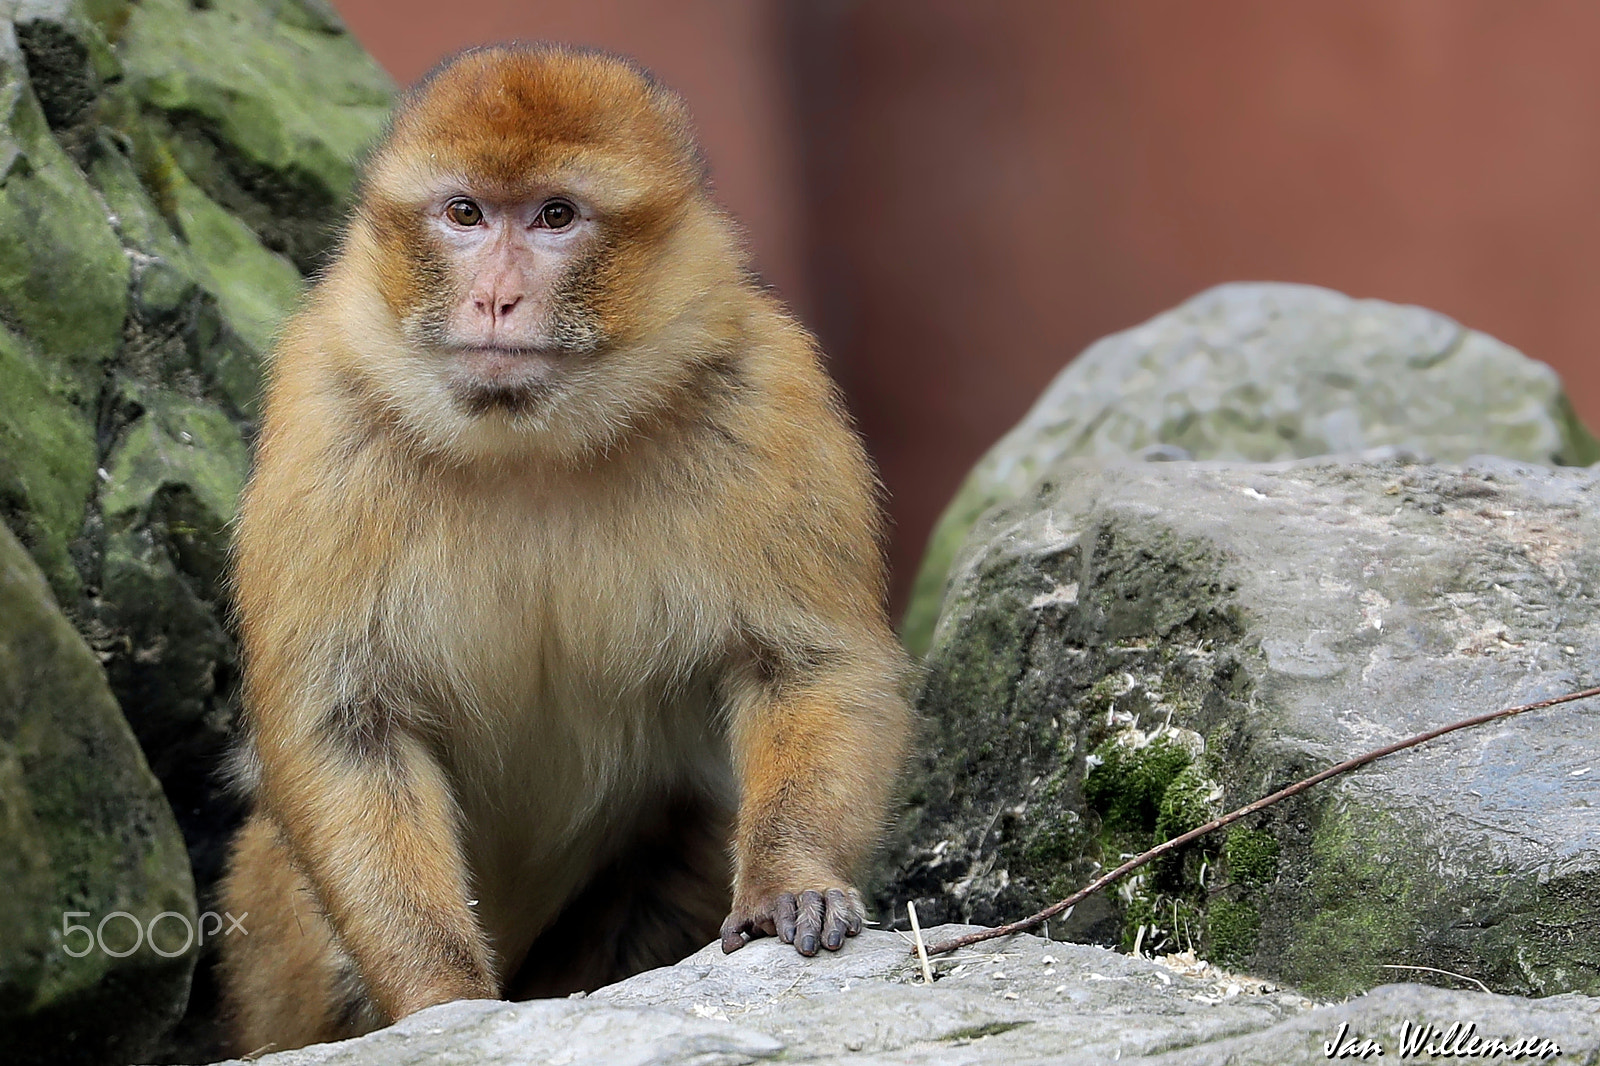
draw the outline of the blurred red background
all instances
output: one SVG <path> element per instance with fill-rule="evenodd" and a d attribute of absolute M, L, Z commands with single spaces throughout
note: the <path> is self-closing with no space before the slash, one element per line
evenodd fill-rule
<path fill-rule="evenodd" d="M 895 610 L 899 610 L 931 524 L 972 462 L 1024 411 L 1050 377 L 1087 344 L 1225 280 L 1292 280 L 1439 309 L 1557 367 L 1588 424 L 1600 428 L 1600 368 L 1590 351 L 1600 327 L 1600 27 L 1600 5 L 1587 0 L 1059 0 L 596 0 L 570 4 L 536 0 L 334 0 L 361 41 L 404 84 L 466 44 L 541 38 L 603 47 L 635 56 L 683 94 L 695 112 L 719 196 L 747 227 L 757 266 L 821 336 L 892 496 Z"/>

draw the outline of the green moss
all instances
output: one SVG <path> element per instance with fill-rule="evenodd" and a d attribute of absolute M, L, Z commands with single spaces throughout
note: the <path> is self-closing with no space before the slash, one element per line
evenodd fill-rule
<path fill-rule="evenodd" d="M 0 180 L 0 315 L 38 344 L 41 354 L 57 365 L 79 390 L 76 400 L 90 406 L 104 366 L 116 353 L 126 312 L 130 266 L 99 197 L 53 137 L 37 102 L 15 68 L 0 73 Z"/>
<path fill-rule="evenodd" d="M 45 954 L 49 951 L 49 914 L 41 913 L 40 902 L 52 899 L 54 886 L 47 841 L 35 815 L 20 759 L 10 744 L 0 738 L 0 842 L 0 883 L 7 887 L 0 897 L 0 960 L 0 996 L 7 1003 L 22 1002 L 41 979 Z"/>
<path fill-rule="evenodd" d="M 1160 737 L 1139 748 L 1113 737 L 1099 745 L 1093 753 L 1101 762 L 1088 773 L 1084 783 L 1084 797 L 1091 809 L 1099 813 L 1106 828 L 1115 831 L 1154 831 L 1163 797 L 1171 784 L 1192 762 L 1190 752 L 1167 737 Z"/>
<path fill-rule="evenodd" d="M 168 149 L 136 115 L 119 111 L 115 120 L 132 148 L 133 160 L 114 150 L 103 151 L 94 163 L 90 175 L 115 213 L 122 239 L 141 253 L 132 293 L 141 323 L 156 323 L 157 339 L 173 332 L 175 323 L 186 323 L 178 332 L 193 351 L 184 357 L 235 410 L 249 418 L 257 412 L 263 362 L 280 322 L 297 303 L 303 283 L 294 266 L 262 247 L 252 231 L 208 199 L 174 162 Z M 176 375 L 170 366 L 145 375 L 151 380 L 172 381 Z M 139 363 L 135 352 L 127 362 Z"/>
<path fill-rule="evenodd" d="M 1123 951 L 1130 952 L 1140 943 L 1139 932 L 1142 928 L 1147 929 L 1156 926 L 1155 897 L 1151 893 L 1143 889 L 1146 880 L 1140 879 L 1131 889 L 1131 893 L 1123 908 L 1120 941 L 1120 946 Z"/>
<path fill-rule="evenodd" d="M 1271 883 L 1276 877 L 1280 850 L 1278 841 L 1270 832 L 1236 826 L 1227 833 L 1223 849 L 1229 878 L 1236 883 L 1251 887 L 1260 887 Z"/>
<path fill-rule="evenodd" d="M 202 8 L 183 0 L 145 0 L 134 8 L 123 33 L 123 56 L 132 93 L 169 128 L 178 161 L 206 194 L 240 217 L 270 246 L 307 269 L 328 246 L 355 179 L 357 157 L 381 132 L 395 90 L 392 81 L 347 33 L 331 32 L 325 18 L 319 26 L 304 5 L 266 5 L 250 0 L 212 0 Z"/>
<path fill-rule="evenodd" d="M 131 0 L 82 0 L 82 7 L 85 13 L 100 29 L 106 40 L 113 43 L 119 41 L 132 7 Z"/>
<path fill-rule="evenodd" d="M 94 484 L 95 445 L 87 416 L 67 398 L 73 390 L 48 376 L 37 360 L 14 335 L 0 327 L 0 517 L 13 528 L 45 573 L 60 602 L 75 600 L 80 579 L 68 553 L 68 544 L 78 534 Z"/>
<path fill-rule="evenodd" d="M 173 173 L 170 185 L 178 225 L 230 325 L 260 354 L 270 350 L 277 326 L 299 300 L 304 282 L 295 265 L 263 248 L 253 231 L 210 199 L 180 173 Z"/>
<path fill-rule="evenodd" d="M 1376 809 L 1349 804 L 1325 813 L 1314 832 L 1305 890 L 1305 913 L 1294 925 L 1284 957 L 1284 977 L 1308 991 L 1337 996 L 1363 990 L 1381 980 L 1380 962 L 1406 962 L 1415 952 L 1418 933 L 1416 923 L 1435 878 L 1418 859 L 1391 815 Z"/>
<path fill-rule="evenodd" d="M 1557 398 L 1554 411 L 1560 428 L 1562 443 L 1556 460 L 1560 465 L 1587 466 L 1600 460 L 1600 443 L 1581 420 L 1566 394 L 1562 392 Z"/>
<path fill-rule="evenodd" d="M 105 664 L 115 691 L 135 694 L 141 712 L 133 723 L 170 792 L 181 793 L 190 782 L 171 779 L 185 759 L 214 755 L 228 727 L 227 709 L 218 699 L 217 678 L 232 672 L 233 650 L 218 621 L 229 533 L 246 470 L 247 452 L 237 428 L 220 411 L 165 390 L 142 389 L 132 393 L 143 412 L 107 460 L 108 476 L 102 498 L 105 536 L 95 620 L 122 651 Z"/>
<path fill-rule="evenodd" d="M 1600 912 L 1595 905 L 1593 871 L 1582 869 L 1537 879 L 1525 908 L 1511 920 L 1497 924 L 1493 941 L 1483 949 L 1481 965 L 1473 974 L 1487 980 L 1496 991 L 1511 990 L 1542 996 L 1574 991 L 1593 996 L 1600 992 Z"/>
<path fill-rule="evenodd" d="M 1225 967 L 1243 966 L 1254 955 L 1261 928 L 1261 916 L 1256 907 L 1246 902 L 1222 899 L 1212 901 L 1207 909 L 1206 921 L 1207 939 L 1207 959 Z"/>
<path fill-rule="evenodd" d="M 140 266 L 136 269 L 135 296 L 140 309 L 148 316 L 157 317 L 173 313 L 194 293 L 199 269 L 185 244 L 181 242 L 146 192 L 130 159 L 119 150 L 111 148 L 96 154 L 88 175 L 114 216 L 117 233 L 125 243 L 142 254 Z"/>
<path fill-rule="evenodd" d="M 108 478 L 102 498 L 102 512 L 109 530 L 117 531 L 148 519 L 152 503 L 162 491 L 179 490 L 194 498 L 202 527 L 194 532 L 220 547 L 225 539 L 227 524 L 232 521 L 247 468 L 248 454 L 237 427 L 215 408 L 156 390 L 138 394 L 146 412 L 107 461 Z"/>
<path fill-rule="evenodd" d="M 943 1042 L 972 1040 L 1005 1033 L 1033 1023 L 1027 1021 L 1015 1021 L 1011 1022 L 991 1022 L 959 1029 L 936 1038 Z"/>
<path fill-rule="evenodd" d="M 195 957 L 192 952 L 170 959 L 144 949 L 121 960 L 97 951 L 74 959 L 60 936 L 62 911 L 88 911 L 92 918 L 125 909 L 143 922 L 169 909 L 194 921 L 195 899 L 189 863 L 171 811 L 108 687 L 96 657 L 51 601 L 41 576 L 15 539 L 0 528 L 0 736 L 0 823 L 33 835 L 20 840 L 5 837 L 0 852 L 31 851 L 32 876 L 22 882 L 5 881 L 8 894 L 29 893 L 0 907 L 0 914 L 22 908 L 47 935 L 31 957 L 17 957 L 31 947 L 27 940 L 0 939 L 0 1014 L 6 1015 L 7 1053 L 17 1061 L 134 1061 L 145 1061 L 149 1040 L 170 1024 L 183 1003 Z M 6 816 L 6 809 L 25 803 L 29 814 L 23 819 Z M 48 868 L 39 868 L 39 851 L 47 857 Z"/>
<path fill-rule="evenodd" d="M 1157 839 L 1163 841 L 1179 836 L 1205 824 L 1217 815 L 1216 805 L 1221 793 L 1220 786 L 1210 778 L 1199 763 L 1193 763 L 1183 768 L 1164 791 L 1160 800 L 1155 829 Z"/>
<path fill-rule="evenodd" d="M 900 627 L 901 640 L 913 655 L 922 656 L 929 651 L 945 594 L 949 571 L 962 544 L 978 518 L 993 500 L 993 496 L 972 491 L 973 475 L 968 480 L 936 524 L 929 538 Z"/>
<path fill-rule="evenodd" d="M 1137 945 L 1143 953 L 1170 952 L 1201 947 L 1199 939 L 1205 924 L 1205 913 L 1191 898 L 1155 890 L 1156 880 L 1149 875 L 1135 878 L 1124 897 L 1123 919 L 1120 928 L 1119 943 L 1124 951 L 1132 951 Z M 1140 936 L 1141 926 L 1145 932 L 1141 941 Z"/>
<path fill-rule="evenodd" d="M 1076 811 L 1061 808 L 1052 817 L 1041 821 L 1024 850 L 1023 855 L 1028 864 L 1043 874 L 1075 861 L 1083 855 L 1090 840 L 1082 821 Z"/>

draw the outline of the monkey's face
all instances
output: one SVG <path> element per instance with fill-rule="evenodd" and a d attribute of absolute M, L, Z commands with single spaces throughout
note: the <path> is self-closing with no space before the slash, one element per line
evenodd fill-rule
<path fill-rule="evenodd" d="M 478 190 L 464 182 L 434 196 L 421 213 L 417 269 L 436 283 L 419 288 L 417 302 L 398 319 L 405 336 L 441 359 L 442 382 L 462 407 L 473 412 L 530 410 L 581 357 L 598 349 L 605 338 L 599 307 L 591 297 L 602 256 L 595 207 L 582 196 L 555 190 L 534 195 Z"/>
<path fill-rule="evenodd" d="M 683 103 L 623 61 L 557 50 L 494 49 L 465 55 L 415 91 L 397 112 L 390 135 L 372 159 L 342 265 L 380 296 L 385 322 L 370 326 L 356 372 L 420 438 L 465 455 L 505 455 L 538 447 L 594 451 L 671 400 L 702 360 L 707 332 L 686 309 L 740 276 L 741 258 L 731 231 L 709 201 Z"/>

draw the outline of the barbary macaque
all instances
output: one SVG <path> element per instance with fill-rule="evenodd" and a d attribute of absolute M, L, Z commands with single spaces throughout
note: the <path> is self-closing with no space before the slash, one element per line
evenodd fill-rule
<path fill-rule="evenodd" d="M 851 876 L 876 841 L 907 742 L 906 661 L 886 621 L 876 481 L 808 334 L 750 274 L 736 228 L 711 199 L 683 102 L 624 60 L 554 47 L 500 47 L 461 54 L 404 99 L 370 160 L 339 253 L 284 331 L 273 361 L 256 466 L 240 510 L 233 584 L 246 665 L 245 696 L 254 809 L 234 844 L 223 900 L 249 931 L 224 942 L 223 985 L 241 1052 L 343 1038 L 455 998 L 565 994 L 679 959 L 719 935 L 724 952 L 772 934 L 806 954 L 840 947 L 865 919 Z"/>

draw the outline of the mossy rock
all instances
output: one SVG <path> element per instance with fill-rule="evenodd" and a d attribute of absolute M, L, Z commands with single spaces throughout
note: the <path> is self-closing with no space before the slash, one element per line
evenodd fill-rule
<path fill-rule="evenodd" d="M 355 180 L 357 158 L 382 130 L 394 91 L 393 82 L 343 29 L 326 5 L 252 0 L 214 0 L 202 6 L 183 0 L 141 0 L 126 19 L 118 46 L 131 90 L 151 117 L 165 126 L 165 138 L 182 169 L 211 198 L 253 230 L 267 247 L 308 270 L 318 265 L 331 243 Z"/>
<path fill-rule="evenodd" d="M 1600 469 L 1539 467 L 1490 457 L 1451 467 L 1387 453 L 1276 464 L 1056 462 L 1021 500 L 987 513 L 960 552 L 917 702 L 928 729 L 877 883 L 880 910 L 899 915 L 912 900 L 925 920 L 1000 924 L 1051 904 L 1127 857 L 1351 756 L 1465 716 L 1593 685 L 1600 656 Z M 1600 833 L 1592 709 L 1570 705 L 1449 736 L 1324 784 L 1165 857 L 1050 925 L 1052 936 L 1131 947 L 1142 928 L 1144 951 L 1197 948 L 1214 961 L 1334 996 L 1395 979 L 1386 966 L 1425 966 L 1467 975 L 1505 993 L 1600 992 Z"/>
<path fill-rule="evenodd" d="M 182 922 L 196 922 L 194 888 L 181 836 L 161 791 L 105 682 L 98 660 L 56 606 L 40 571 L 14 536 L 0 528 L 0 868 L 6 872 L 0 925 L 0 1041 L 9 1057 L 19 1062 L 120 1063 L 143 1057 L 183 1010 L 196 953 L 182 948 Z M 156 943 L 115 957 L 133 941 L 130 919 L 102 920 L 121 911 L 143 924 L 168 911 Z M 83 950 L 90 936 L 78 930 L 64 936 L 68 924 L 98 930 L 109 950 Z"/>
<path fill-rule="evenodd" d="M 1310 285 L 1230 284 L 1207 291 L 1146 323 L 1096 342 L 1063 369 L 1020 423 L 995 445 L 968 475 L 931 535 L 900 630 L 914 654 L 927 652 L 957 551 L 981 514 L 994 505 L 1017 500 L 1050 465 L 1071 457 L 1275 461 L 1395 445 L 1446 463 L 1486 454 L 1546 464 L 1584 465 L 1600 459 L 1600 445 L 1576 417 L 1553 370 L 1493 338 L 1429 310 L 1349 297 Z"/>
<path fill-rule="evenodd" d="M 136 254 L 132 292 L 134 309 L 122 363 L 134 376 L 155 384 L 182 385 L 198 397 L 210 392 L 236 414 L 252 420 L 257 416 L 263 365 L 278 326 L 296 304 L 304 289 L 304 280 L 292 263 L 265 248 L 247 226 L 208 198 L 173 161 L 169 147 L 147 129 L 135 125 L 126 149 L 111 141 L 92 153 L 89 176 L 113 211 L 120 237 Z M 151 348 L 170 349 L 152 365 Z"/>
<path fill-rule="evenodd" d="M 238 712 L 238 668 L 223 572 L 235 499 L 246 475 L 264 365 L 280 324 L 304 292 L 303 272 L 319 264 L 349 205 L 357 161 L 384 123 L 394 87 L 321 0 L 16 0 L 0 23 L 0 518 L 41 565 L 66 615 L 87 639 L 175 811 L 202 893 L 211 890 L 238 808 L 217 771 Z M 216 1058 L 214 991 L 202 956 L 191 1018 L 158 1054 L 169 1061 Z M 0 824 L 15 821 L 15 773 L 0 759 Z M 9 871 L 21 885 L 38 863 L 19 850 Z"/>
<path fill-rule="evenodd" d="M 97 643 L 107 651 L 107 671 L 115 691 L 123 695 L 130 722 L 175 805 L 193 824 L 208 825 L 219 811 L 211 801 L 212 781 L 183 774 L 192 765 L 216 765 L 230 737 L 235 713 L 228 696 L 237 667 L 235 648 L 221 621 L 228 536 L 247 463 L 247 449 L 236 425 L 217 409 L 162 389 L 135 393 L 141 413 L 108 459 L 101 501 L 104 545 L 98 577 L 99 594 L 89 608 Z M 221 859 L 220 839 L 196 839 L 193 858 L 207 883 L 217 874 Z"/>
<path fill-rule="evenodd" d="M 1267 831 L 1236 826 L 1229 829 L 1225 838 L 1224 849 L 1227 876 L 1234 882 L 1253 888 L 1269 885 L 1277 877 L 1280 849 L 1276 838 Z"/>
<path fill-rule="evenodd" d="M 46 369 L 47 365 L 16 336 L 0 326 L 0 514 L 23 540 L 47 575 L 57 595 L 68 602 L 76 599 L 82 581 L 69 554 L 69 545 L 79 532 L 95 480 L 96 452 L 90 419 L 75 401 L 78 384 Z"/>
<path fill-rule="evenodd" d="M 10 51 L 0 47 L 0 317 L 36 345 L 74 390 L 73 400 L 91 410 L 101 378 L 119 348 L 128 302 L 129 262 L 107 216 L 105 205 L 53 135 L 30 85 L 22 55 L 13 45 Z"/>

